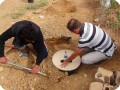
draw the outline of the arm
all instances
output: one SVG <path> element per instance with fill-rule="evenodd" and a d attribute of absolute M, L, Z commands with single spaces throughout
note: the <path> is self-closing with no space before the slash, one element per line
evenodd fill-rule
<path fill-rule="evenodd" d="M 2 63 L 6 63 L 7 61 L 7 59 L 4 54 L 4 49 L 5 41 L 12 37 L 13 37 L 12 29 L 10 28 L 8 29 L 0 35 L 0 62 Z"/>
<path fill-rule="evenodd" d="M 64 61 L 60 66 L 63 67 L 67 66 L 67 64 L 79 55 L 83 52 L 83 49 L 77 48 L 77 50 L 76 50 L 72 53 L 70 57 L 65 60 Z"/>
<path fill-rule="evenodd" d="M 39 48 L 39 44 L 35 44 L 33 45 L 37 53 L 36 63 L 35 64 L 31 72 L 33 73 L 37 73 L 38 72 L 40 63 L 41 63 L 46 56 L 45 53 L 44 48 L 46 48 L 42 46 L 40 47 Z M 40 42 L 39 41 L 39 43 L 40 43 Z M 38 45 L 38 46 L 37 47 L 37 45 Z"/>
<path fill-rule="evenodd" d="M 46 47 L 44 43 L 44 42 L 42 34 L 39 34 L 39 36 L 37 40 L 37 42 L 36 40 L 34 44 L 33 42 L 33 47 L 35 48 L 37 55 L 36 61 L 36 65 L 40 65 L 40 64 L 45 57 L 46 55 L 45 51 Z"/>
<path fill-rule="evenodd" d="M 33 47 L 35 48 L 37 55 L 35 66 L 33 68 L 31 72 L 34 73 L 36 73 L 38 71 L 40 63 L 41 63 L 46 56 L 46 50 L 45 52 L 46 49 L 43 38 L 42 33 L 39 33 L 38 40 L 34 42 Z"/>
<path fill-rule="evenodd" d="M 45 45 L 41 43 L 41 42 L 40 41 L 38 45 L 38 43 L 33 44 L 33 46 L 35 49 L 37 54 L 36 63 L 34 64 L 39 65 L 40 65 L 41 61 L 42 62 L 46 55 L 45 54 Z M 40 46 L 40 42 L 41 44 Z"/>

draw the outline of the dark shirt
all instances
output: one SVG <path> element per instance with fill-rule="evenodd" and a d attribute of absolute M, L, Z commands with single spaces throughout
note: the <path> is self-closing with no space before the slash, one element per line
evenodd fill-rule
<path fill-rule="evenodd" d="M 20 42 L 20 44 L 25 45 L 29 43 L 30 42 L 28 42 L 23 39 L 22 40 L 18 34 L 21 29 L 25 26 L 28 25 L 32 25 L 32 27 L 36 30 L 37 34 L 37 40 L 34 41 L 34 43 L 31 43 L 35 49 L 37 53 L 36 64 L 39 65 L 42 61 L 43 59 L 47 57 L 47 50 L 45 45 L 44 42 L 42 33 L 39 27 L 39 26 L 34 23 L 33 22 L 24 20 L 25 21 L 20 21 L 11 26 L 11 27 L 4 32 L 0 35 L 0 57 L 3 57 L 4 55 L 4 49 L 5 41 L 13 37 L 14 37 L 14 41 Z"/>

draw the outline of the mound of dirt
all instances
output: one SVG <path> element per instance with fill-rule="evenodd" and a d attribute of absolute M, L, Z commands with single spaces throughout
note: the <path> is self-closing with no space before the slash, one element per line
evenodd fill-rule
<path fill-rule="evenodd" d="M 72 13 L 76 12 L 76 5 L 75 7 L 74 2 L 72 2 L 65 0 L 61 0 L 56 2 L 55 2 L 50 5 L 44 9 L 42 11 L 43 14 L 51 14 L 49 15 L 55 14 L 68 13 Z"/>

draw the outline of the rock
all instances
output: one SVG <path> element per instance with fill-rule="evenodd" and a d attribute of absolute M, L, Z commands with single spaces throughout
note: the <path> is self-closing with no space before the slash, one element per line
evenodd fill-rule
<path fill-rule="evenodd" d="M 94 21 L 98 22 L 100 18 L 95 18 L 95 20 Z"/>
<path fill-rule="evenodd" d="M 39 18 L 44 19 L 44 16 L 42 15 L 40 15 Z"/>
<path fill-rule="evenodd" d="M 98 72 L 97 75 L 98 78 L 102 77 L 102 74 Z"/>
<path fill-rule="evenodd" d="M 57 78 L 57 82 L 60 82 L 61 81 L 63 77 L 62 76 L 58 76 Z"/>
<path fill-rule="evenodd" d="M 103 83 L 97 82 L 92 82 L 90 85 L 90 86 L 89 90 L 103 90 Z"/>
<path fill-rule="evenodd" d="M 120 71 L 116 71 L 116 80 L 115 81 L 117 85 L 120 85 Z"/>
<path fill-rule="evenodd" d="M 101 0 L 100 3 L 104 8 L 108 8 L 111 7 L 111 0 Z"/>
<path fill-rule="evenodd" d="M 110 83 L 110 78 L 108 76 L 104 76 L 104 84 L 107 83 L 111 84 Z"/>
<path fill-rule="evenodd" d="M 105 84 L 104 85 L 104 86 L 102 90 L 115 90 L 113 86 L 112 86 L 107 83 Z"/>
<path fill-rule="evenodd" d="M 105 76 L 109 77 L 109 80 L 111 76 L 112 77 L 113 76 L 113 72 L 100 67 L 99 66 L 97 73 L 95 74 L 95 78 L 99 80 L 102 80 L 104 83 L 104 78 Z"/>

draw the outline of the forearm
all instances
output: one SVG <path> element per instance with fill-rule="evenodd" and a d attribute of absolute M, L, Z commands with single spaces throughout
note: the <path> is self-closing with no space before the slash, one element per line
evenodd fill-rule
<path fill-rule="evenodd" d="M 0 57 L 3 57 L 4 55 L 4 45 L 5 43 L 0 40 Z"/>
<path fill-rule="evenodd" d="M 37 56 L 35 65 L 36 63 L 36 65 L 40 65 L 40 64 L 43 60 L 45 58 L 45 54 L 44 53 L 39 53 Z"/>
<path fill-rule="evenodd" d="M 71 61 L 79 55 L 81 54 L 82 50 L 83 49 L 78 49 L 72 53 L 68 59 L 66 59 L 68 63 L 69 62 Z"/>
<path fill-rule="evenodd" d="M 36 59 L 36 63 L 34 64 L 39 65 L 40 65 L 40 63 L 44 60 L 42 59 Z"/>
<path fill-rule="evenodd" d="M 36 64 L 38 65 L 42 62 L 45 57 L 46 59 L 46 51 L 44 46 L 40 46 L 38 45 L 37 47 L 37 43 L 35 46 L 35 44 L 33 45 L 37 54 Z"/>
<path fill-rule="evenodd" d="M 4 32 L 0 35 L 0 57 L 4 56 L 4 49 L 5 41 L 12 37 L 13 37 L 12 29 L 10 28 Z"/>

